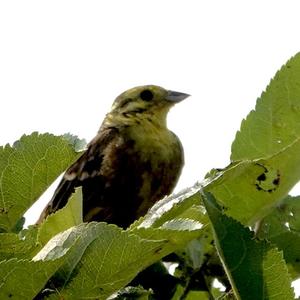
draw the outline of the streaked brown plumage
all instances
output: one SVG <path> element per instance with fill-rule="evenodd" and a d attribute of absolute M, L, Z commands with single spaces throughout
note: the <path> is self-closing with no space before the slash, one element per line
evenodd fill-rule
<path fill-rule="evenodd" d="M 88 145 L 87 149 L 77 161 L 69 167 L 55 192 L 53 197 L 40 216 L 39 223 L 50 214 L 65 206 L 70 196 L 74 191 L 75 187 L 82 186 L 83 198 L 83 221 L 103 221 L 116 224 L 124 228 L 128 227 L 134 220 L 144 215 L 155 202 L 172 192 L 180 175 L 183 164 L 183 151 L 180 141 L 174 133 L 167 129 L 166 122 L 167 113 L 174 104 L 186 98 L 187 94 L 169 91 L 157 86 L 151 85 L 137 87 L 124 92 L 114 101 L 111 112 L 107 114 L 96 136 Z"/>

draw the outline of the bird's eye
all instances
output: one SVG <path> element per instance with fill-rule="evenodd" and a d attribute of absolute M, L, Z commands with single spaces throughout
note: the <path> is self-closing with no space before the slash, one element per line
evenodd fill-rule
<path fill-rule="evenodd" d="M 154 96 L 152 92 L 153 91 L 147 90 L 145 90 L 141 92 L 140 97 L 142 100 L 146 101 L 150 101 L 152 100 Z"/>

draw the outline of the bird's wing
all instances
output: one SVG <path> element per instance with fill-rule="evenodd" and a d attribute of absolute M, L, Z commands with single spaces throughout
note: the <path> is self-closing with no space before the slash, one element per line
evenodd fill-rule
<path fill-rule="evenodd" d="M 106 149 L 116 142 L 119 136 L 118 133 L 118 129 L 114 128 L 107 128 L 100 131 L 92 141 L 88 145 L 87 149 L 79 158 L 79 159 L 68 168 L 54 193 L 52 198 L 43 211 L 40 216 L 37 224 L 41 223 L 48 215 L 53 213 L 66 205 L 71 195 L 75 190 L 76 187 L 82 186 L 85 181 L 100 175 L 101 171 L 101 168 Z"/>

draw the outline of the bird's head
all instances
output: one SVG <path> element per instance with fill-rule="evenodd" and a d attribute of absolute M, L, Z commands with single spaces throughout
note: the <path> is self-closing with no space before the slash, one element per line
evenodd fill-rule
<path fill-rule="evenodd" d="M 151 120 L 163 124 L 165 124 L 168 111 L 173 105 L 183 100 L 189 96 L 188 94 L 167 90 L 159 86 L 153 85 L 147 85 L 135 87 L 124 92 L 117 97 L 113 104 L 112 109 L 109 115 L 117 120 L 121 120 L 125 123 L 144 121 L 143 119 Z"/>

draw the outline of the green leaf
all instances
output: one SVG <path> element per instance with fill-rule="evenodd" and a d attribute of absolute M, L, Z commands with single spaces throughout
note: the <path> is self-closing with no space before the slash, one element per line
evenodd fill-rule
<path fill-rule="evenodd" d="M 8 232 L 16 230 L 18 222 L 27 209 L 35 202 L 60 173 L 66 169 L 68 165 L 74 161 L 78 155 L 73 149 L 68 140 L 48 134 L 39 134 L 35 132 L 28 136 L 22 136 L 20 140 L 14 143 L 12 147 L 8 145 L 0 148 L 0 232 Z"/>
<path fill-rule="evenodd" d="M 27 258 L 31 257 L 38 249 L 38 247 L 36 243 L 37 239 L 37 232 L 38 232 L 37 228 L 32 227 L 29 229 L 24 230 L 18 234 L 12 233 L 0 233 L 0 261 L 5 260 L 12 258 Z"/>
<path fill-rule="evenodd" d="M 38 241 L 41 245 L 45 245 L 52 237 L 59 233 L 64 231 L 73 226 L 79 225 L 82 221 L 82 195 L 81 188 L 78 188 L 68 201 L 65 207 L 64 207 L 53 214 L 49 215 L 40 226 L 38 232 Z"/>
<path fill-rule="evenodd" d="M 30 226 L 29 228 L 22 231 L 18 234 L 12 233 L 0 233 L 0 261 L 6 259 L 13 258 L 31 258 L 38 251 L 55 235 L 71 227 L 82 223 L 82 202 L 81 189 L 77 189 L 75 193 L 70 198 L 66 206 L 57 212 L 49 216 L 39 227 L 35 226 Z"/>
<path fill-rule="evenodd" d="M 300 179 L 300 139 L 282 151 L 266 159 L 262 159 L 254 161 L 249 161 L 235 162 L 216 176 L 214 180 L 204 188 L 213 194 L 220 204 L 224 206 L 228 215 L 238 220 L 244 224 L 252 224 L 263 217 L 279 202 L 286 196 L 291 189 Z"/>
<path fill-rule="evenodd" d="M 62 259 L 58 260 L 48 261 L 47 262 L 41 261 L 36 262 L 29 260 L 24 260 L 10 259 L 12 260 L 4 261 L 0 262 L 0 299 L 33 299 L 45 285 L 50 278 L 56 271 L 62 263 Z"/>
<path fill-rule="evenodd" d="M 131 229 L 145 227 L 143 228 L 153 227 L 151 228 L 159 227 L 166 222 L 176 218 L 196 218 L 196 220 L 200 222 L 205 220 L 205 212 L 198 210 L 197 215 L 194 211 L 194 205 L 200 205 L 201 203 L 199 191 L 201 187 L 198 183 L 196 185 L 190 188 L 185 189 L 179 193 L 168 196 L 154 204 L 144 217 L 140 218 L 139 220 L 132 224 Z M 189 208 L 192 211 L 188 212 Z"/>
<path fill-rule="evenodd" d="M 287 195 L 289 191 L 300 179 L 300 103 L 300 52 L 287 62 L 277 73 L 270 83 L 266 90 L 257 101 L 256 107 L 241 124 L 241 129 L 237 134 L 232 146 L 231 160 L 236 162 L 223 173 L 220 186 L 207 189 L 228 209 L 226 213 L 245 224 L 250 224 L 263 217 L 281 200 Z M 236 163 L 241 160 L 245 162 Z"/>
<path fill-rule="evenodd" d="M 202 197 L 214 230 L 216 246 L 220 256 L 236 297 L 243 300 L 278 299 L 294 299 L 294 295 L 291 286 L 291 281 L 288 274 L 287 268 L 282 256 L 282 253 L 275 249 L 267 242 L 256 240 L 252 232 L 233 219 L 221 213 L 220 209 L 216 205 L 215 200 L 211 194 L 207 193 Z"/>
<path fill-rule="evenodd" d="M 285 221 L 288 222 L 290 230 L 296 232 L 300 233 L 300 196 L 295 197 L 289 196 L 287 196 L 280 204 L 280 205 L 277 209 L 281 212 L 284 217 Z M 281 221 L 283 221 L 282 218 Z"/>
<path fill-rule="evenodd" d="M 193 270 L 199 270 L 205 262 L 207 265 L 207 260 L 212 257 L 214 252 L 215 252 L 215 248 L 213 244 L 213 235 L 210 226 L 207 226 L 201 230 L 201 234 L 198 238 L 191 241 L 183 248 L 176 252 L 178 256 L 180 256 L 185 265 Z M 183 269 L 183 267 L 180 268 Z"/>
<path fill-rule="evenodd" d="M 85 150 L 86 146 L 87 143 L 85 139 L 80 139 L 76 136 L 71 134 L 72 133 L 67 133 L 62 135 L 63 138 L 68 141 L 69 144 L 73 146 L 72 147 L 75 151 L 76 152 L 81 152 Z"/>
<path fill-rule="evenodd" d="M 283 251 L 284 258 L 289 267 L 290 272 L 294 278 L 298 278 L 300 274 L 300 255 L 299 251 L 300 247 L 300 228 L 299 224 L 300 210 L 300 197 L 293 197 L 289 196 L 282 201 L 283 202 L 279 206 L 272 210 L 272 212 L 261 221 L 257 230 L 257 235 L 261 238 L 268 240 L 275 244 L 279 249 Z"/>
<path fill-rule="evenodd" d="M 124 231 L 114 225 L 109 225 L 105 223 L 97 223 L 93 222 L 88 224 L 83 224 L 73 227 L 51 239 L 33 260 L 50 260 L 57 259 L 66 255 L 65 262 L 52 281 L 60 283 L 56 288 L 64 299 L 70 299 L 86 297 L 104 299 L 129 283 L 140 271 L 181 246 L 185 243 L 199 235 L 199 223 L 198 227 L 193 223 L 194 229 L 186 230 L 186 222 L 182 223 L 182 230 L 179 223 L 177 230 L 169 229 L 135 229 L 134 232 L 129 231 Z"/>
<path fill-rule="evenodd" d="M 184 219 L 186 220 L 180 219 L 182 220 L 176 220 L 165 223 L 162 227 L 156 228 L 135 228 L 129 231 L 135 234 L 144 239 L 151 240 L 167 240 L 172 246 L 173 251 L 185 245 L 190 241 L 198 237 L 201 233 L 202 224 L 192 220 Z"/>
<path fill-rule="evenodd" d="M 115 295 L 114 295 L 111 297 L 109 297 L 109 300 L 136 300 L 144 300 L 151 299 L 152 292 L 144 289 L 141 287 L 134 287 L 130 286 L 121 290 Z"/>
<path fill-rule="evenodd" d="M 207 292 L 199 291 L 192 291 L 188 293 L 185 299 L 186 300 L 209 300 L 210 298 Z"/>
<path fill-rule="evenodd" d="M 270 83 L 266 90 L 257 101 L 255 110 L 251 111 L 247 118 L 242 122 L 240 130 L 237 134 L 232 146 L 231 160 L 235 161 L 240 160 L 251 160 L 261 158 L 268 158 L 290 147 L 300 139 L 300 87 L 299 83 L 300 77 L 300 53 L 298 53 L 287 62 L 277 73 L 274 78 Z"/>

